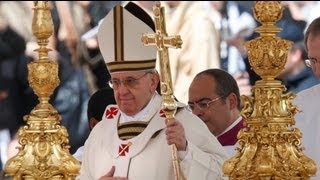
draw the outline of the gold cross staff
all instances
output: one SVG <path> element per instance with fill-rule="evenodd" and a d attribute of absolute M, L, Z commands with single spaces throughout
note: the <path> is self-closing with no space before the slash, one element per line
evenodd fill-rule
<path fill-rule="evenodd" d="M 180 35 L 172 36 L 168 36 L 166 30 L 164 12 L 164 7 L 161 7 L 160 1 L 156 1 L 153 10 L 154 13 L 156 33 L 154 34 L 144 34 L 142 37 L 142 41 L 145 46 L 156 45 L 157 47 L 160 64 L 161 86 L 161 93 L 163 101 L 162 102 L 162 107 L 167 119 L 173 119 L 176 112 L 177 106 L 174 100 L 173 89 L 171 74 L 169 59 L 168 48 L 181 48 L 182 42 Z M 171 145 L 172 158 L 175 176 L 175 179 L 178 180 L 184 179 L 181 172 L 179 161 L 177 154 L 177 149 L 175 144 Z"/>

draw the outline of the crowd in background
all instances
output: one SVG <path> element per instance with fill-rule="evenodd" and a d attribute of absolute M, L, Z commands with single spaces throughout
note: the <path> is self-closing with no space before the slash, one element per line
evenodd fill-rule
<path fill-rule="evenodd" d="M 181 35 L 183 42 L 181 49 L 170 49 L 169 55 L 175 95 L 180 102 L 187 103 L 188 95 L 188 88 L 192 80 L 197 73 L 210 68 L 221 68 L 233 75 L 239 86 L 241 95 L 251 95 L 251 87 L 259 78 L 251 68 L 243 43 L 258 36 L 253 30 L 259 26 L 252 13 L 253 1 L 208 1 L 202 2 L 164 1 L 163 4 L 166 8 L 166 19 L 168 35 Z M 61 82 L 51 98 L 51 102 L 62 117 L 61 123 L 67 128 L 71 145 L 70 152 L 74 153 L 83 144 L 89 133 L 89 129 L 86 117 L 87 105 L 90 96 L 99 89 L 108 87 L 107 82 L 110 76 L 107 70 L 98 47 L 98 43 L 95 36 L 88 38 L 80 38 L 91 29 L 98 26 L 100 20 L 117 4 L 125 3 L 121 1 L 49 1 L 54 25 L 54 33 L 50 40 L 49 46 L 53 51 L 49 52 L 50 58 L 59 64 L 59 78 Z M 34 51 L 38 46 L 32 31 L 33 1 L 0 1 L 0 160 L 1 168 L 10 156 L 7 150 L 19 127 L 24 124 L 22 117 L 30 112 L 38 102 L 37 98 L 28 84 L 27 75 L 27 64 L 38 58 L 38 54 Z M 291 41 L 295 44 L 289 51 L 287 63 L 284 70 L 278 77 L 286 86 L 288 90 L 296 93 L 304 89 L 319 83 L 304 62 L 307 57 L 303 41 L 305 29 L 310 22 L 317 17 L 320 9 L 320 3 L 316 1 L 283 1 L 284 12 L 282 19 L 276 24 L 283 29 L 277 36 Z M 152 15 L 153 1 L 136 1 L 139 5 Z"/>

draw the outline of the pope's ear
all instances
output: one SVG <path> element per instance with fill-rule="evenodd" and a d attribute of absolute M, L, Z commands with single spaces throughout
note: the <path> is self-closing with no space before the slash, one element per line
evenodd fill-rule
<path fill-rule="evenodd" d="M 157 72 L 153 72 L 155 73 L 152 73 L 152 86 L 151 84 L 153 92 L 155 90 L 159 91 L 157 90 L 159 89 L 160 91 L 160 77 L 158 73 Z M 160 93 L 160 92 L 161 91 L 157 92 Z"/>

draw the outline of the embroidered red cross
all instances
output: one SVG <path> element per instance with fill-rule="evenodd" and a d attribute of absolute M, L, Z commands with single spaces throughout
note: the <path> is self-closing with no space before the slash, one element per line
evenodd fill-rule
<path fill-rule="evenodd" d="M 105 115 L 107 119 L 111 119 L 114 118 L 115 114 L 116 116 L 118 112 L 118 109 L 114 107 L 109 107 L 111 108 L 107 109 L 106 114 L 107 115 Z"/>
<path fill-rule="evenodd" d="M 118 156 L 125 156 L 127 155 L 125 154 L 129 152 L 129 147 L 131 144 L 131 142 L 127 143 L 129 144 L 121 144 L 119 147 L 119 151 Z"/>
<path fill-rule="evenodd" d="M 161 109 L 159 113 L 160 113 L 160 117 L 166 118 L 165 112 Z"/>

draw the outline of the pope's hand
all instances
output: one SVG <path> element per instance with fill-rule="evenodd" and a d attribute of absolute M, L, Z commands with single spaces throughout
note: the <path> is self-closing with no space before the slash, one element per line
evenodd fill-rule
<path fill-rule="evenodd" d="M 178 151 L 185 151 L 187 147 L 187 141 L 185 135 L 184 129 L 182 125 L 179 121 L 166 119 L 166 130 L 165 132 L 167 137 L 167 141 L 168 145 L 170 145 L 175 144 Z"/>
<path fill-rule="evenodd" d="M 125 177 L 113 177 L 115 170 L 115 166 L 112 166 L 112 167 L 107 174 L 99 178 L 99 180 L 127 180 L 127 178 Z"/>

